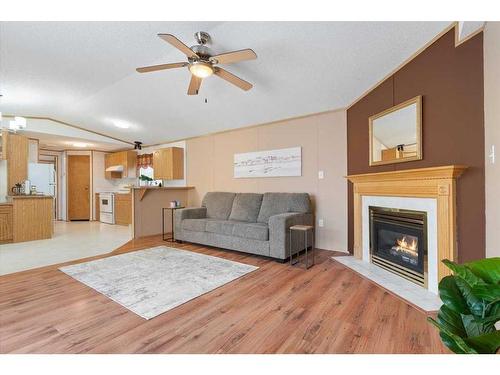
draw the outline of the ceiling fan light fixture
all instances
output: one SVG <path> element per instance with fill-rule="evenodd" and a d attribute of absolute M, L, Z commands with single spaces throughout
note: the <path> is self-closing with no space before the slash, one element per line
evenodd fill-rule
<path fill-rule="evenodd" d="M 195 62 L 190 64 L 189 67 L 190 72 L 195 76 L 199 78 L 204 78 L 208 77 L 214 73 L 214 69 L 210 63 L 203 62 L 199 61 L 201 62 Z"/>

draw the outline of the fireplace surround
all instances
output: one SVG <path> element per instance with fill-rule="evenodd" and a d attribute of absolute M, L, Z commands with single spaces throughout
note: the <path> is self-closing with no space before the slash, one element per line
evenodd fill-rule
<path fill-rule="evenodd" d="M 397 198 L 414 199 L 419 206 L 410 208 L 418 211 L 424 202 L 434 203 L 433 218 L 434 222 L 432 230 L 435 237 L 435 261 L 427 273 L 436 275 L 436 281 L 427 287 L 430 291 L 436 289 L 438 280 L 451 273 L 440 261 L 444 259 L 458 260 L 458 245 L 456 235 L 456 179 L 460 177 L 468 167 L 460 165 L 443 166 L 352 175 L 346 177 L 353 185 L 353 214 L 354 244 L 353 253 L 354 257 L 369 262 L 369 256 L 365 258 L 364 253 L 369 250 L 362 245 L 369 235 L 368 231 L 363 232 L 363 204 L 364 198 L 377 197 L 392 200 Z M 385 204 L 369 203 L 374 206 L 388 206 Z M 396 206 L 391 205 L 391 208 L 401 208 Z"/>
<path fill-rule="evenodd" d="M 374 264 L 422 286 L 427 287 L 427 213 L 422 211 L 409 210 L 385 207 L 369 206 L 370 261 Z"/>

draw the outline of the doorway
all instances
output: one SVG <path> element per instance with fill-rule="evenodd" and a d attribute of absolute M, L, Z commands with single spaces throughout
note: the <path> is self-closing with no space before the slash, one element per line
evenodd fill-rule
<path fill-rule="evenodd" d="M 69 221 L 76 220 L 90 220 L 90 156 L 86 155 L 68 155 L 67 172 L 67 182 L 68 186 L 67 193 L 68 219 Z"/>

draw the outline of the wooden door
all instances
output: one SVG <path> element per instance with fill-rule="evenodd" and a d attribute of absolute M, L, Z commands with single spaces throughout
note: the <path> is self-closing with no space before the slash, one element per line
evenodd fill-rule
<path fill-rule="evenodd" d="M 68 187 L 68 194 L 67 198 L 68 210 L 68 220 L 90 220 L 90 156 L 86 155 L 68 155 L 67 179 Z"/>

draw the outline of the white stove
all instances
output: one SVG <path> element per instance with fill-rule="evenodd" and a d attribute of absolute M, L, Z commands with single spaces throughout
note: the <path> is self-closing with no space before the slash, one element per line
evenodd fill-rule
<path fill-rule="evenodd" d="M 115 224 L 114 209 L 114 193 L 109 192 L 99 193 L 99 201 L 100 221 L 104 223 Z"/>

